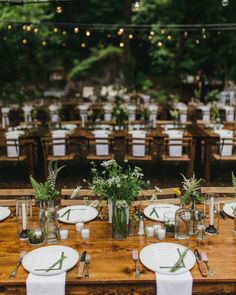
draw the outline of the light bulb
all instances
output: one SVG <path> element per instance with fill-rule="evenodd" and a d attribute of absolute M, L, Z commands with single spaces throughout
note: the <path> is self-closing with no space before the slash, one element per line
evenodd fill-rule
<path fill-rule="evenodd" d="M 63 12 L 63 8 L 61 6 L 57 6 L 56 9 L 56 13 L 61 14 Z"/>
<path fill-rule="evenodd" d="M 222 6 L 225 7 L 229 5 L 229 0 L 222 0 Z"/>

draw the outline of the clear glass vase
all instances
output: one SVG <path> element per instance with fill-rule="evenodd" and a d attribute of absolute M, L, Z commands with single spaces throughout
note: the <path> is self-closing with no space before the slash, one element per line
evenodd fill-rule
<path fill-rule="evenodd" d="M 192 201 L 190 204 L 190 218 L 189 233 L 191 236 L 195 236 L 197 233 L 197 225 L 196 210 L 195 201 Z"/>
<path fill-rule="evenodd" d="M 181 208 L 178 209 L 175 214 L 175 238 L 178 239 L 182 240 L 187 239 L 191 236 L 189 234 L 190 228 L 190 216 L 191 218 L 190 211 L 184 206 L 186 205 L 182 204 Z"/>
<path fill-rule="evenodd" d="M 117 206 L 117 204 L 113 202 L 112 207 L 113 212 L 112 213 L 112 238 L 119 240 L 122 240 L 126 238 L 128 234 L 127 225 L 127 216 L 126 212 L 127 208 L 125 207 L 123 207 Z"/>
<path fill-rule="evenodd" d="M 46 243 L 49 244 L 55 244 L 58 240 L 59 235 L 58 232 L 58 217 L 57 210 L 58 210 L 57 206 L 55 206 L 53 201 L 50 201 L 46 202 L 42 202 L 39 204 L 38 219 L 38 223 L 40 227 L 44 230 L 46 237 Z"/>

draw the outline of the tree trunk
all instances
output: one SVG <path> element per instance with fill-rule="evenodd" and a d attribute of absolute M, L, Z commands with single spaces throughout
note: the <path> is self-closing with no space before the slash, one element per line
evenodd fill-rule
<path fill-rule="evenodd" d="M 124 78 L 124 82 L 125 86 L 129 86 L 129 87 L 133 84 L 134 76 L 134 63 L 131 50 L 129 36 L 130 32 L 125 29 L 124 28 L 124 32 L 122 36 L 122 41 L 124 44 L 122 60 L 122 67 Z M 132 1 L 130 0 L 124 0 L 124 24 L 130 24 L 131 22 L 131 11 Z"/>

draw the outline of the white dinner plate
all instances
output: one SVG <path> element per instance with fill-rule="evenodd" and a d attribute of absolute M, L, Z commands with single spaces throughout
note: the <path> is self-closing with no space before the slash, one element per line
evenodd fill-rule
<path fill-rule="evenodd" d="M 143 265 L 150 270 L 154 272 L 158 272 L 159 273 L 172 275 L 184 273 L 191 269 L 195 265 L 196 261 L 195 257 L 193 252 L 189 249 L 184 258 L 181 267 L 174 272 L 169 271 L 176 263 L 180 257 L 180 256 L 186 249 L 186 247 L 182 245 L 173 243 L 156 243 L 147 246 L 142 249 L 140 253 L 140 260 Z"/>
<path fill-rule="evenodd" d="M 178 206 L 171 204 L 156 204 L 154 205 L 150 205 L 144 209 L 144 215 L 148 218 L 152 220 L 157 221 L 163 222 L 164 220 L 164 213 L 168 212 L 172 212 L 174 217 L 175 213 L 179 208 Z"/>
<path fill-rule="evenodd" d="M 89 206 L 81 205 L 76 205 L 72 206 L 68 206 L 59 210 L 58 213 L 59 217 L 58 220 L 64 223 L 74 224 L 78 222 L 88 222 L 96 218 L 98 214 L 98 211 L 94 208 Z"/>
<path fill-rule="evenodd" d="M 0 221 L 1 221 L 7 218 L 11 213 L 10 209 L 7 207 L 0 207 Z"/>
<path fill-rule="evenodd" d="M 235 207 L 236 209 L 236 202 L 231 202 L 233 203 L 226 203 L 223 208 L 223 211 L 229 216 L 233 218 L 234 216 L 233 211 Z"/>
<path fill-rule="evenodd" d="M 38 275 L 43 276 L 47 276 L 59 274 L 69 270 L 74 267 L 77 263 L 79 259 L 79 255 L 77 251 L 72 248 L 66 246 L 62 246 L 52 245 L 53 246 L 48 246 L 35 249 L 25 255 L 22 262 L 23 267 L 29 272 Z M 62 256 L 62 252 L 65 258 L 62 263 L 61 270 L 59 267 L 59 263 L 52 268 L 52 270 L 46 271 L 53 266 Z"/>

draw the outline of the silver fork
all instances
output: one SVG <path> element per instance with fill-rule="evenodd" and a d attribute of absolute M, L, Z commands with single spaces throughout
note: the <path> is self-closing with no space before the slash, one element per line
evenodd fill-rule
<path fill-rule="evenodd" d="M 85 271 L 84 278 L 89 278 L 89 266 L 91 259 L 89 254 L 86 254 L 85 259 L 86 270 Z"/>
<path fill-rule="evenodd" d="M 201 253 L 202 259 L 205 263 L 207 267 L 209 276 L 214 276 L 214 274 L 208 263 L 208 259 L 207 254 L 206 252 L 203 252 Z"/>
<path fill-rule="evenodd" d="M 27 252 L 25 251 L 21 251 L 20 253 L 20 257 L 17 263 L 15 268 L 9 276 L 8 278 L 10 279 L 14 279 L 16 275 L 17 270 L 21 264 L 24 256 L 25 256 Z"/>
<path fill-rule="evenodd" d="M 133 250 L 132 253 L 132 258 L 135 264 L 135 277 L 138 278 L 141 276 L 141 275 L 138 268 L 138 252 L 137 250 Z"/>

